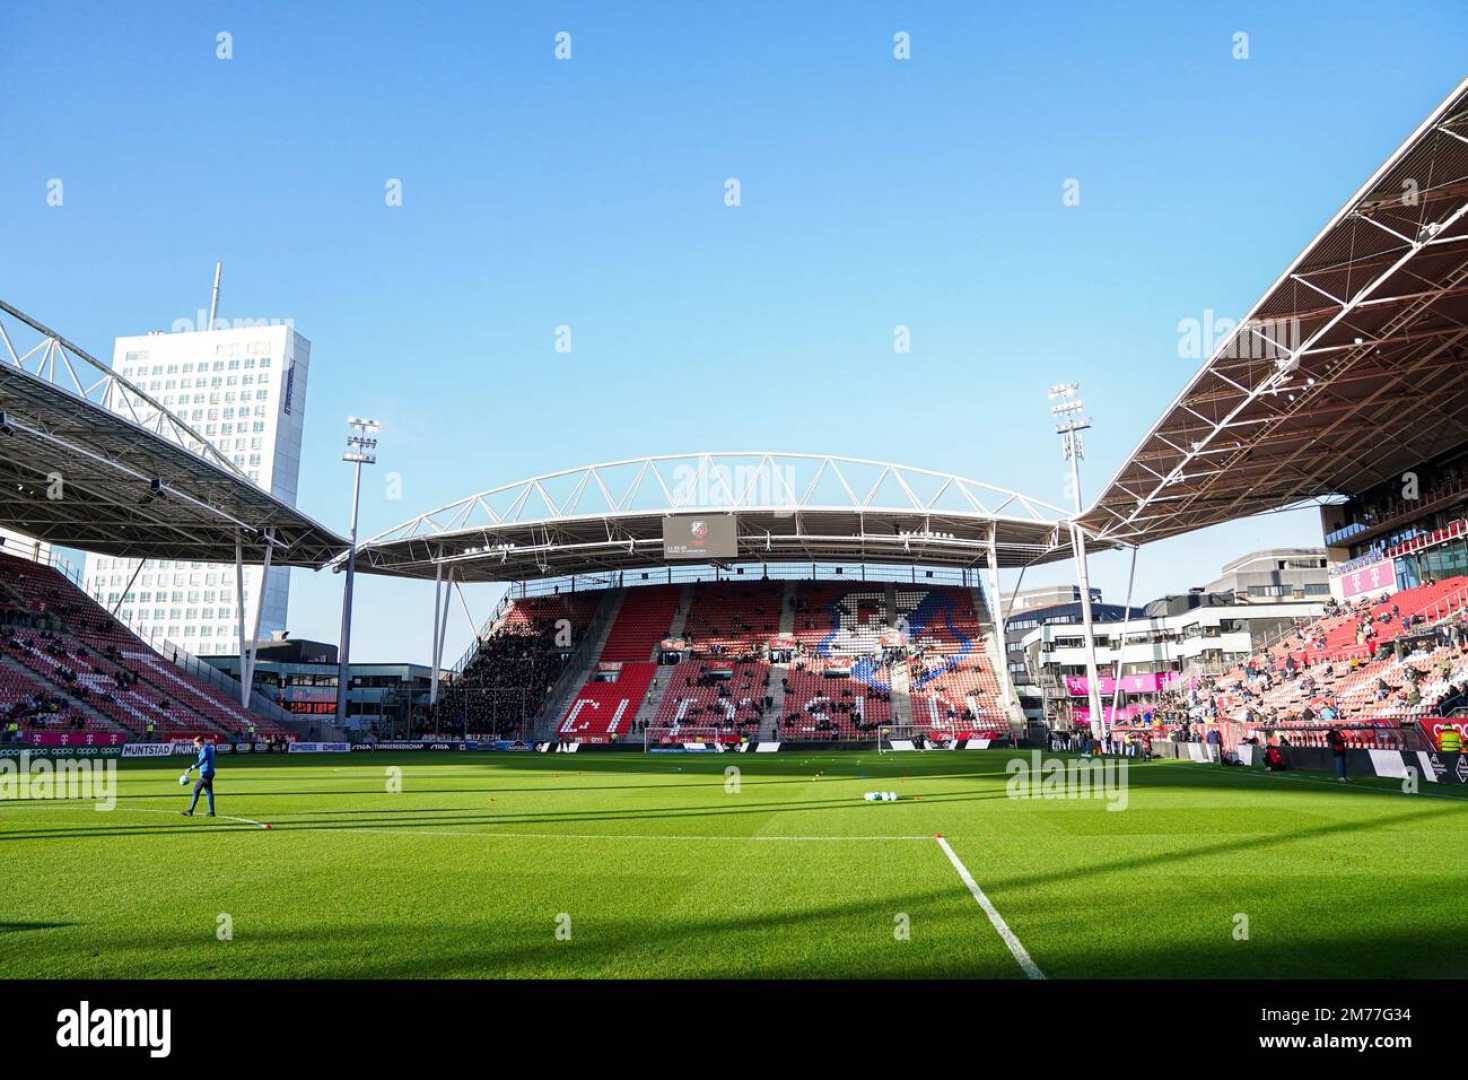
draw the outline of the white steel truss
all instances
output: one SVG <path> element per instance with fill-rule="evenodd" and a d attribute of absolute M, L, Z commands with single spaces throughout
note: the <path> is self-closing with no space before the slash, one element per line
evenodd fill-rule
<path fill-rule="evenodd" d="M 495 487 L 417 516 L 372 538 L 359 548 L 358 569 L 385 574 L 434 578 L 439 564 L 458 564 L 460 581 L 517 580 L 539 575 L 604 571 L 663 565 L 661 522 L 665 516 L 690 513 L 734 516 L 738 528 L 739 562 L 847 560 L 966 566 L 983 565 L 994 548 L 1001 566 L 1062 558 L 1071 544 L 1058 523 L 1069 515 L 1058 507 L 1003 488 L 940 471 L 866 459 L 773 451 L 735 451 L 652 456 L 566 469 Z"/>
<path fill-rule="evenodd" d="M 1468 440 L 1468 136 L 1468 80 L 1464 80 L 1352 197 L 1225 339 L 1137 447 L 1081 521 L 1092 534 L 1127 544 L 1142 543 L 1243 516 L 1352 494 Z"/>
<path fill-rule="evenodd" d="M 75 396 L 119 415 L 235 476 L 246 483 L 250 482 L 243 472 L 209 442 L 150 395 L 65 338 L 4 301 L 0 299 L 0 364 L 10 364 Z M 40 337 L 33 343 L 16 330 L 22 327 Z M 27 347 L 22 353 L 15 343 L 17 337 Z M 14 321 L 7 327 L 6 315 Z"/>

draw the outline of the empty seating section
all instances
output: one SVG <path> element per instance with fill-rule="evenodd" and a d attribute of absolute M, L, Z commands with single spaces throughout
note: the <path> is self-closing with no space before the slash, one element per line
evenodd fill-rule
<path fill-rule="evenodd" d="M 601 653 L 601 659 L 608 661 L 649 661 L 657 645 L 667 638 L 680 603 L 680 588 L 676 586 L 648 586 L 626 589 L 622 604 Z"/>
<path fill-rule="evenodd" d="M 696 584 L 682 636 L 691 643 L 694 652 L 701 655 L 740 656 L 757 651 L 779 632 L 784 583 L 776 582 Z"/>
<path fill-rule="evenodd" d="M 881 585 L 865 586 L 832 585 L 827 583 L 802 583 L 796 591 L 794 632 L 797 642 L 809 652 L 854 656 L 879 651 L 885 611 L 885 594 Z"/>
<path fill-rule="evenodd" d="M 650 662 L 623 662 L 615 675 L 615 681 L 599 681 L 594 678 L 581 688 L 567 709 L 557 729 L 558 739 L 598 743 L 627 740 L 630 736 L 632 721 L 647 693 L 657 666 Z"/>
<path fill-rule="evenodd" d="M 0 555 L 0 608 L 7 624 L 0 628 L 0 654 L 27 669 L 45 693 L 62 702 L 69 723 L 91 729 L 120 731 L 141 738 L 151 726 L 160 737 L 181 737 L 199 733 L 220 738 L 236 732 L 271 736 L 285 734 L 285 728 L 245 709 L 219 689 L 194 679 L 156 653 L 56 570 L 27 560 Z"/>

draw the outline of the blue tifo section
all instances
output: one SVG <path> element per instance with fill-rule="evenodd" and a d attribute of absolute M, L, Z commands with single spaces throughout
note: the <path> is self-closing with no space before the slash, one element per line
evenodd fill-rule
<path fill-rule="evenodd" d="M 944 666 L 930 670 L 911 684 L 912 689 L 918 689 L 956 667 L 958 659 L 971 654 L 974 646 L 973 640 L 960 631 L 954 620 L 956 605 L 952 597 L 937 591 L 930 591 L 908 618 L 909 634 L 914 637 L 918 636 L 934 621 L 940 619 L 954 639 L 961 645 L 958 653 L 945 659 Z M 863 657 L 853 664 L 851 678 L 882 692 L 891 693 L 890 684 L 878 678 L 881 666 L 869 657 Z M 839 632 L 845 596 L 836 598 L 827 608 L 832 631 L 817 646 L 817 654 L 826 658 L 831 657 L 830 646 Z"/>

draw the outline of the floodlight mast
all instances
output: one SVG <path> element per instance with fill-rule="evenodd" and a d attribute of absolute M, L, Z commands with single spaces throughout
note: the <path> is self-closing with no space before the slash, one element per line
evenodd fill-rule
<path fill-rule="evenodd" d="M 362 465 L 376 464 L 377 432 L 381 429 L 378 421 L 349 416 L 346 447 L 341 460 L 354 464 L 354 475 L 350 532 L 344 588 L 342 621 L 339 646 L 336 715 L 337 724 L 344 728 L 347 722 L 350 640 Z"/>
<path fill-rule="evenodd" d="M 1084 455 L 1082 432 L 1091 428 L 1090 420 L 1084 414 L 1084 402 L 1079 398 L 1079 383 L 1065 383 L 1051 387 L 1048 397 L 1056 403 L 1050 410 L 1056 421 L 1056 431 L 1061 439 L 1063 456 L 1069 463 L 1074 515 L 1069 524 L 1080 592 L 1086 658 L 1089 716 L 1092 735 L 1100 739 L 1106 730 L 1105 719 L 1102 713 L 1095 645 L 1095 636 L 1084 535 L 1077 521 L 1082 511 L 1079 464 Z"/>

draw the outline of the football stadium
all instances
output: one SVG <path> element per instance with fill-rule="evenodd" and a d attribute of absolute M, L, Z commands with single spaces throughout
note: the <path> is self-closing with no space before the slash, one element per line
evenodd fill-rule
<path fill-rule="evenodd" d="M 78 980 L 100 1009 L 107 985 L 181 981 L 205 997 L 239 983 L 308 985 L 325 998 L 356 982 L 670 983 L 882 985 L 878 1023 L 992 1021 L 1020 1002 L 931 997 L 924 984 L 1085 985 L 1104 1024 L 1138 1021 L 1105 986 L 1164 980 L 1145 1016 L 1169 1014 L 1167 983 L 1418 982 L 1449 1003 L 1468 970 L 1468 170 L 1468 79 L 1426 115 L 1397 118 L 1406 137 L 1369 177 L 1338 177 L 1340 203 L 1320 230 L 1218 341 L 1160 414 L 1110 419 L 1141 436 L 1094 498 L 1064 506 L 1003 487 L 1003 459 L 987 472 L 931 443 L 872 439 L 870 458 L 806 447 L 643 446 L 646 456 L 571 466 L 548 441 L 536 476 L 497 475 L 495 455 L 467 454 L 451 481 L 464 495 L 379 530 L 322 523 L 297 507 L 296 486 L 260 470 L 340 468 L 300 458 L 309 343 L 291 331 L 205 328 L 118 341 L 111 363 L 69 336 L 63 316 L 22 303 L 24 278 L 0 302 L 0 931 L 0 980 L 17 987 Z M 1269 577 L 1155 600 L 1145 592 L 1154 544 L 1301 507 L 1319 515 L 1317 546 L 1274 558 Z M 291 637 L 283 583 L 325 582 L 343 598 L 339 640 Z M 1078 470 L 1087 420 L 1064 362 L 1051 396 L 1067 469 Z M 774 1026 L 852 1019 L 818 989 L 768 998 Z M 353 418 L 347 456 L 357 475 L 394 451 L 375 421 Z M 403 664 L 356 661 L 350 635 L 368 622 L 388 627 Z M 432 598 L 431 621 L 363 601 L 380 586 Z M 1090 576 L 1100 558 L 1127 566 L 1125 603 L 1104 603 Z M 1347 1030 L 1393 1039 L 1392 996 L 1356 997 L 1379 1024 Z M 668 999 L 668 1023 L 719 1027 L 696 999 Z M 1032 1006 L 1057 1023 L 1089 1006 L 1052 997 Z M 468 996 L 424 998 L 462 1018 L 480 1014 Z M 1024 588 L 1027 572 L 1066 581 L 1049 591 Z M 533 1024 L 537 1003 L 495 1006 Z M 467 621 L 473 637 L 460 654 L 450 628 Z M 1016 452 L 1055 455 L 1048 437 Z M 545 1018 L 579 1019 L 546 998 Z M 466 598 L 494 597 L 487 619 Z M 917 461 L 883 461 L 900 444 Z"/>

